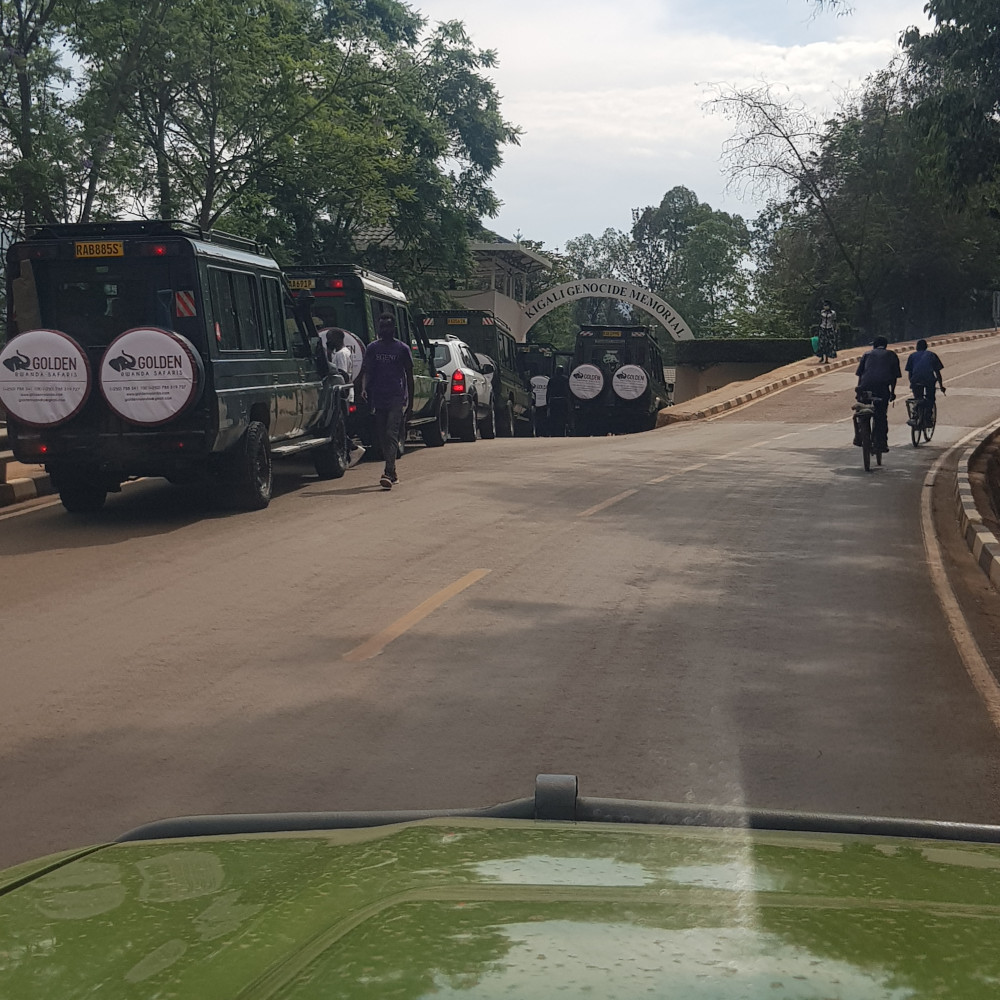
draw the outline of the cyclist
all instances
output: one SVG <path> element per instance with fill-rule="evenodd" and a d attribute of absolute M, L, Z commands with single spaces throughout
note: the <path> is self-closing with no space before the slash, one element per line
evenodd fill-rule
<path fill-rule="evenodd" d="M 907 359 L 905 370 L 909 376 L 910 389 L 916 401 L 927 400 L 926 406 L 929 412 L 935 401 L 936 390 L 939 385 L 942 393 L 946 393 L 941 373 L 943 364 L 937 354 L 929 350 L 927 341 L 923 339 L 917 341 L 915 350 Z M 915 417 L 906 422 L 911 426 L 915 426 Z"/>
<path fill-rule="evenodd" d="M 882 446 L 879 450 L 886 453 L 889 449 L 887 444 L 888 430 L 887 412 L 889 402 L 895 399 L 895 385 L 901 374 L 898 354 L 889 350 L 886 337 L 876 337 L 873 341 L 873 349 L 864 354 L 860 360 L 856 373 L 858 380 L 856 394 L 857 400 L 862 401 L 862 393 L 869 392 L 878 400 L 874 404 L 874 433 L 876 442 L 880 442 Z M 861 444 L 856 438 L 854 444 Z"/>

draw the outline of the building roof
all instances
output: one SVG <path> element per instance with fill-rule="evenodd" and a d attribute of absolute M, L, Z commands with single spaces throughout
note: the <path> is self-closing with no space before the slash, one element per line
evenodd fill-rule
<path fill-rule="evenodd" d="M 509 268 L 527 273 L 534 273 L 552 269 L 552 263 L 544 256 L 518 243 L 498 237 L 494 242 L 471 242 L 470 250 L 479 263 L 483 263 L 495 260 L 500 261 Z"/>

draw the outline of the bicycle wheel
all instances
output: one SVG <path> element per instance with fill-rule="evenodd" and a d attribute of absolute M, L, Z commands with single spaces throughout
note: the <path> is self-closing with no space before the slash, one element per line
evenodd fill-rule
<path fill-rule="evenodd" d="M 931 406 L 923 422 L 923 436 L 925 441 L 929 442 L 933 435 L 936 425 L 936 401 Z"/>
<path fill-rule="evenodd" d="M 922 413 L 921 408 L 917 406 L 910 407 L 909 417 L 910 421 L 911 442 L 914 448 L 920 444 L 922 429 Z"/>
<path fill-rule="evenodd" d="M 872 441 L 870 420 L 863 423 L 859 429 L 859 437 L 861 441 L 861 448 L 864 467 L 865 471 L 870 471 L 871 463 L 871 451 Z"/>

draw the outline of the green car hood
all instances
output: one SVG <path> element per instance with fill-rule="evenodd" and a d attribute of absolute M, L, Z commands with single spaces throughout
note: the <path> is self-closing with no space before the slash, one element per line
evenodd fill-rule
<path fill-rule="evenodd" d="M 339 1000 L 343 998 L 497 997 L 822 998 L 995 998 L 1000 996 L 1000 847 L 891 838 L 664 827 L 464 819 L 436 820 L 363 830 L 128 843 L 45 860 L 0 874 L 0 962 L 0 996 L 5 1000 L 282 998 L 286 1000 Z"/>

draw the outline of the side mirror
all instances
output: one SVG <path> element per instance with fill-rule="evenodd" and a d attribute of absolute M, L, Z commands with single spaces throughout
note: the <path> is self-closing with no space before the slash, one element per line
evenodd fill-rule
<path fill-rule="evenodd" d="M 491 375 L 495 373 L 495 369 L 493 365 L 489 363 L 482 363 L 481 366 L 481 372 L 485 375 Z"/>

